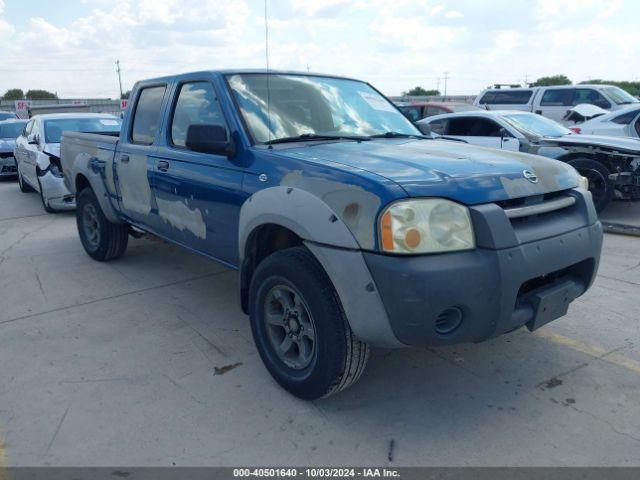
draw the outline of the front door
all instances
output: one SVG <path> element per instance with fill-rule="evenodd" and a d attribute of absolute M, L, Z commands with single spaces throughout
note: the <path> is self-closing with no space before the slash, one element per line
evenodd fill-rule
<path fill-rule="evenodd" d="M 231 265 L 238 265 L 238 223 L 241 206 L 248 196 L 242 192 L 243 167 L 225 155 L 202 153 L 190 150 L 186 144 L 188 126 L 197 124 L 220 125 L 229 130 L 214 87 L 208 80 L 196 79 L 177 85 L 172 103 L 173 107 L 170 113 L 164 134 L 166 139 L 156 153 L 153 189 L 160 223 L 160 234 L 171 240 L 188 246 Z"/>
<path fill-rule="evenodd" d="M 447 125 L 445 135 L 449 137 L 458 138 L 471 144 L 485 147 L 515 151 L 519 151 L 519 141 L 508 132 L 504 131 L 500 125 L 493 120 L 480 117 L 470 116 L 468 117 L 458 117 L 450 118 Z"/>

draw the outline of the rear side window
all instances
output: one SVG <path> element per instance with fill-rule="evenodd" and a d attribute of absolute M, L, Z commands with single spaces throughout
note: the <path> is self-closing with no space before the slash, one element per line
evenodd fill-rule
<path fill-rule="evenodd" d="M 626 125 L 632 122 L 640 112 L 640 110 L 633 110 L 617 116 L 610 120 L 614 123 Z"/>
<path fill-rule="evenodd" d="M 207 82 L 184 83 L 181 87 L 175 107 L 171 125 L 171 135 L 172 143 L 176 146 L 185 147 L 188 127 L 195 124 L 220 125 L 226 127 L 226 123 L 212 85 Z"/>
<path fill-rule="evenodd" d="M 131 136 L 133 143 L 148 145 L 153 143 L 160 119 L 161 107 L 166 87 L 164 86 L 144 88 L 139 96 L 133 118 L 133 124 Z"/>
<path fill-rule="evenodd" d="M 483 104 L 494 105 L 499 104 L 504 105 L 527 104 L 531 97 L 533 92 L 530 90 L 500 90 L 496 91 L 490 91 L 485 93 L 478 103 Z"/>
<path fill-rule="evenodd" d="M 544 92 L 539 105 L 544 106 L 566 106 L 570 105 L 570 102 L 573 95 L 573 89 L 549 89 Z"/>
<path fill-rule="evenodd" d="M 444 135 L 445 133 L 446 128 L 447 124 L 447 119 L 438 119 L 440 120 L 436 120 L 429 122 L 429 126 L 432 132 L 433 132 L 439 135 Z"/>

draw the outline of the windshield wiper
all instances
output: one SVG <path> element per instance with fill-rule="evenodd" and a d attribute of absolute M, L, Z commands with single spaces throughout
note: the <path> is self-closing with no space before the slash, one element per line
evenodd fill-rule
<path fill-rule="evenodd" d="M 409 138 L 424 139 L 428 139 L 432 138 L 423 135 L 413 134 L 408 134 L 397 132 L 388 131 L 384 133 L 371 135 L 367 138 Z"/>
<path fill-rule="evenodd" d="M 358 141 L 369 140 L 369 137 L 361 136 L 328 135 L 320 134 L 309 133 L 305 133 L 297 136 L 279 138 L 263 142 L 266 145 L 270 145 L 282 143 L 288 143 L 301 142 L 313 140 L 349 140 Z"/>

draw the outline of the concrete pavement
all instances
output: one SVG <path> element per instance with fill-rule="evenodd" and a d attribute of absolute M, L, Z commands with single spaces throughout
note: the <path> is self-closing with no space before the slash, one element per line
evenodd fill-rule
<path fill-rule="evenodd" d="M 0 181 L 0 460 L 8 465 L 127 466 L 152 465 L 437 465 L 640 465 L 640 324 L 637 313 L 640 290 L 640 238 L 607 235 L 600 273 L 594 288 L 572 306 L 569 315 L 532 334 L 523 329 L 483 344 L 434 349 L 376 350 L 360 383 L 340 395 L 312 403 L 297 400 L 279 388 L 266 372 L 254 348 L 247 317 L 238 309 L 236 273 L 189 252 L 154 239 L 132 240 L 124 258 L 111 263 L 96 263 L 84 253 L 77 236 L 74 213 L 46 215 L 36 194 L 21 194 L 15 182 Z"/>

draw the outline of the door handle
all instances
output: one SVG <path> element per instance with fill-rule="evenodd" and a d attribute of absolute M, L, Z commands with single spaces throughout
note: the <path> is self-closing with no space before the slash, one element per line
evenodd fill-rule
<path fill-rule="evenodd" d="M 159 171 L 166 172 L 169 168 L 170 165 L 168 161 L 162 160 L 158 162 L 157 167 Z"/>
<path fill-rule="evenodd" d="M 130 159 L 129 155 L 123 154 L 125 155 L 121 155 L 120 160 L 123 163 L 127 163 L 131 160 Z"/>
<path fill-rule="evenodd" d="M 542 115 L 542 110 L 536 110 L 535 113 L 541 115 Z"/>

